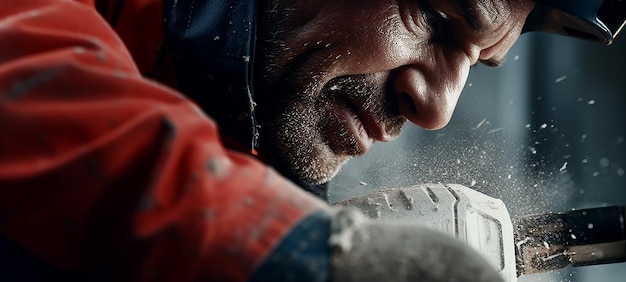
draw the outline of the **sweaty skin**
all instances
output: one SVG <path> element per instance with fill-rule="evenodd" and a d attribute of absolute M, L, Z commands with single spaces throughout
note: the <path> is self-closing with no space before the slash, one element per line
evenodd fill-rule
<path fill-rule="evenodd" d="M 304 1 L 272 0 L 261 7 L 258 58 L 256 62 L 256 90 L 259 123 L 261 124 L 260 153 L 279 169 L 295 176 L 307 183 L 317 184 L 326 182 L 336 175 L 342 165 L 352 157 L 364 154 L 375 141 L 390 141 L 397 137 L 406 120 L 426 129 L 439 129 L 449 122 L 468 75 L 470 66 L 480 62 L 490 65 L 499 65 L 519 35 L 525 20 L 534 5 L 533 1 L 523 0 L 369 0 L 363 1 L 337 0 Z"/>

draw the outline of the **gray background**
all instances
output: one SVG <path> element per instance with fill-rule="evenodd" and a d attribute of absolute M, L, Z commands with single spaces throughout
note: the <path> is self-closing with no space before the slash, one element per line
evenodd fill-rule
<path fill-rule="evenodd" d="M 626 43 L 626 34 L 622 34 L 611 47 L 555 35 L 530 33 L 523 35 L 510 52 L 503 67 L 495 69 L 482 66 L 474 66 L 450 124 L 442 130 L 427 131 L 410 124 L 406 126 L 398 139 L 390 143 L 376 144 L 366 156 L 350 161 L 331 183 L 330 194 L 331 202 L 367 194 L 381 189 L 431 182 L 458 183 L 468 186 L 504 201 L 512 217 L 534 213 L 610 205 L 626 205 L 626 151 Z M 519 282 L 540 281 L 626 281 L 626 263 L 578 268 L 567 268 L 558 272 L 521 277 Z"/>

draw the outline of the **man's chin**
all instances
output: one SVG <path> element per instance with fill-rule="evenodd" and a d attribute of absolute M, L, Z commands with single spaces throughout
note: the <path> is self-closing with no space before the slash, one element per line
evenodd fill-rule
<path fill-rule="evenodd" d="M 351 157 L 349 156 L 340 156 L 332 155 L 326 152 L 316 154 L 312 152 L 309 156 L 300 156 L 283 152 L 282 156 L 275 156 L 276 158 L 270 159 L 271 165 L 286 177 L 290 179 L 294 182 L 301 185 L 317 185 L 327 183 L 338 174 L 341 168 Z"/>
<path fill-rule="evenodd" d="M 306 170 L 294 171 L 297 176 L 299 180 L 305 184 L 312 185 L 317 185 L 326 183 L 332 180 L 339 172 L 341 167 L 347 160 L 340 164 L 335 166 L 331 168 L 328 168 L 323 171 L 313 171 L 305 169 Z"/>

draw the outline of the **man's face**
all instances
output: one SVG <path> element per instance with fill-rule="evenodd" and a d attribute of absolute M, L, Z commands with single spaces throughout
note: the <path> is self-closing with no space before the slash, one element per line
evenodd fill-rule
<path fill-rule="evenodd" d="M 365 153 L 375 141 L 388 141 L 397 137 L 406 119 L 426 129 L 437 129 L 446 125 L 450 119 L 468 75 L 470 66 L 480 62 L 495 66 L 502 61 L 506 53 L 519 35 L 526 17 L 534 5 L 532 1 L 520 0 L 321 0 L 317 1 L 269 0 L 262 6 L 255 79 L 258 118 L 261 128 L 259 151 L 276 167 L 310 184 L 318 184 L 330 180 L 348 159 Z"/>

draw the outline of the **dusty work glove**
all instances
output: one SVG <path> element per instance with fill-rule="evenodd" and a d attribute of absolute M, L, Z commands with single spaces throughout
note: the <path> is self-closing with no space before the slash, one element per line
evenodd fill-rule
<path fill-rule="evenodd" d="M 427 281 L 431 282 L 450 281 L 461 281 L 465 282 L 474 281 L 504 281 L 500 276 L 482 256 L 460 241 L 442 233 L 413 225 L 372 220 L 362 215 L 359 210 L 348 208 L 342 208 L 336 210 L 331 219 L 331 232 L 330 243 L 333 250 L 332 259 L 332 281 Z"/>

